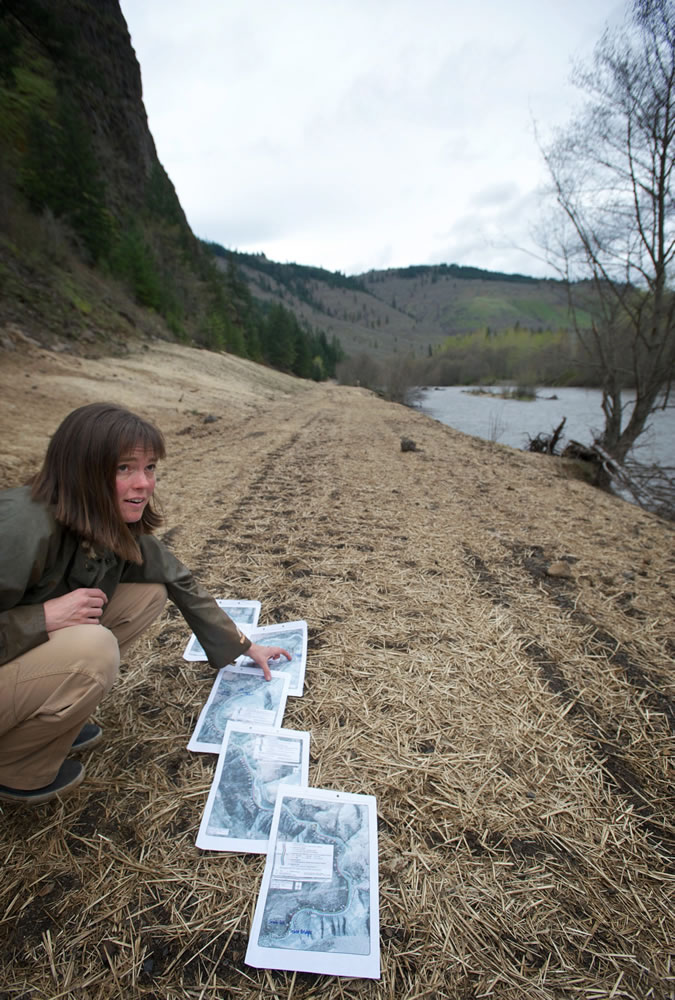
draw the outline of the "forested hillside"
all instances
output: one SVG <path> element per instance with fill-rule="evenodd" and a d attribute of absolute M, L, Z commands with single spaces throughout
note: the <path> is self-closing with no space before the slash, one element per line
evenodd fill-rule
<path fill-rule="evenodd" d="M 336 336 L 348 355 L 368 354 L 372 358 L 382 359 L 397 356 L 422 358 L 429 355 L 449 337 L 481 330 L 500 331 L 514 326 L 535 331 L 564 329 L 570 325 L 566 291 L 563 282 L 493 272 L 450 264 L 424 265 L 370 272 L 353 276 L 292 263 L 282 264 L 270 260 L 263 254 L 243 254 L 229 251 L 210 243 L 223 269 L 235 265 L 254 296 L 263 302 L 284 304 L 309 325 L 325 330 L 329 338 Z"/>

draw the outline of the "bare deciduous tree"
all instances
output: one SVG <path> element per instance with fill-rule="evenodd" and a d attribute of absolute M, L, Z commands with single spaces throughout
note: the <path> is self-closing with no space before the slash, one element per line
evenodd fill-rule
<path fill-rule="evenodd" d="M 574 81 L 588 98 L 584 110 L 544 152 L 559 208 L 560 229 L 547 247 L 567 282 L 577 335 L 601 375 L 605 424 L 598 443 L 622 462 L 657 408 L 668 406 L 675 369 L 675 297 L 671 281 L 675 252 L 675 205 L 673 187 L 675 163 L 675 0 L 635 0 L 623 31 L 606 31 L 597 45 L 591 66 L 576 71 Z M 625 390 L 629 388 L 636 403 L 626 407 Z"/>

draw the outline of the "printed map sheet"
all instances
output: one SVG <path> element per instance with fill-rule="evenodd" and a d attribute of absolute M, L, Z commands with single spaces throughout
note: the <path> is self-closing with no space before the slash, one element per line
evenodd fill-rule
<path fill-rule="evenodd" d="M 266 864 L 245 960 L 254 967 L 376 979 L 380 977 L 376 802 L 373 796 L 280 785 L 272 823 Z"/>
<path fill-rule="evenodd" d="M 274 646 L 279 646 L 287 650 L 292 656 L 290 662 L 283 656 L 271 663 L 275 670 L 288 674 L 290 679 L 289 696 L 302 697 L 307 657 L 307 621 L 294 621 L 274 625 L 262 626 L 246 633 L 253 642 L 263 645 Z M 235 661 L 241 665 L 252 666 L 253 662 L 244 654 Z M 256 665 L 255 670 L 261 670 Z"/>
<path fill-rule="evenodd" d="M 218 673 L 206 703 L 201 712 L 194 731 L 188 744 L 189 751 L 220 753 L 227 722 L 231 720 L 269 726 L 276 728 L 281 726 L 287 698 L 289 683 L 288 675 L 272 670 L 270 682 L 265 680 L 260 669 L 235 665 L 221 669 Z"/>
<path fill-rule="evenodd" d="M 228 721 L 214 778 L 204 812 L 196 842 L 197 847 L 208 850 L 266 853 L 278 788 L 281 783 L 302 787 L 308 783 L 309 754 L 309 733 L 286 729 L 276 729 Z"/>
<path fill-rule="evenodd" d="M 250 638 L 250 632 L 257 624 L 261 608 L 261 601 L 217 599 L 217 603 L 221 608 L 241 629 Z M 192 633 L 183 655 L 184 659 L 190 661 L 199 661 L 208 659 L 195 634 Z"/>

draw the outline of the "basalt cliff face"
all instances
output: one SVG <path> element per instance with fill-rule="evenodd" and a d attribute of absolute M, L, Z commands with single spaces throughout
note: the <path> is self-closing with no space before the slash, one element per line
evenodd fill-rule
<path fill-rule="evenodd" d="M 17 19 L 51 57 L 59 85 L 76 100 L 89 128 L 99 164 L 104 174 L 109 206 L 122 218 L 131 208 L 142 209 L 149 194 L 148 187 L 154 170 L 161 170 L 143 103 L 140 67 L 135 56 L 127 26 L 117 0 L 98 0 L 94 3 L 51 0 L 48 6 L 49 18 L 41 24 L 39 14 L 45 9 L 43 4 L 10 1 L 8 5 Z M 174 208 L 180 214 L 180 206 L 174 194 Z M 35 12 L 31 21 L 31 9 Z"/>
<path fill-rule="evenodd" d="M 2 295 L 0 313 L 5 339 L 25 335 L 73 350 L 84 344 L 88 350 L 113 348 L 140 334 L 172 336 L 204 342 L 216 332 L 214 346 L 236 348 L 247 322 L 247 302 L 237 300 L 236 280 L 216 271 L 211 255 L 192 234 L 172 184 L 158 158 L 143 103 L 140 69 L 118 0 L 0 0 L 0 288 Z"/>

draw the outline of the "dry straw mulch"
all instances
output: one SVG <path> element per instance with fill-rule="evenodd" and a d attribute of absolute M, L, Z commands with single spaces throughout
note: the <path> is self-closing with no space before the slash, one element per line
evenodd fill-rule
<path fill-rule="evenodd" d="M 87 779 L 71 798 L 36 809 L 3 808 L 1 815 L 0 998 L 116 998 L 380 998 L 390 1000 L 670 998 L 674 995 L 672 732 L 675 577 L 673 526 L 569 477 L 559 461 L 480 442 L 358 389 L 307 385 L 236 360 L 157 344 L 121 361 L 68 360 L 31 348 L 0 354 L 0 404 L 7 445 L 0 470 L 2 486 L 17 482 L 33 468 L 56 421 L 81 401 L 112 397 L 155 417 L 168 433 L 169 454 L 161 487 L 167 513 L 166 540 L 217 595 L 262 600 L 261 624 L 305 618 L 310 635 L 305 697 L 289 700 L 285 725 L 312 731 L 310 783 L 378 797 L 382 979 L 378 982 L 254 970 L 242 961 L 264 861 L 256 856 L 201 853 L 193 845 L 216 759 L 186 752 L 185 743 L 212 683 L 210 667 L 181 660 L 189 630 L 171 608 L 135 649 L 98 714 L 107 742 L 87 756 Z M 568 565 L 570 576 L 547 575 L 555 562 Z M 418 451 L 401 452 L 402 436 L 416 440 Z"/>

